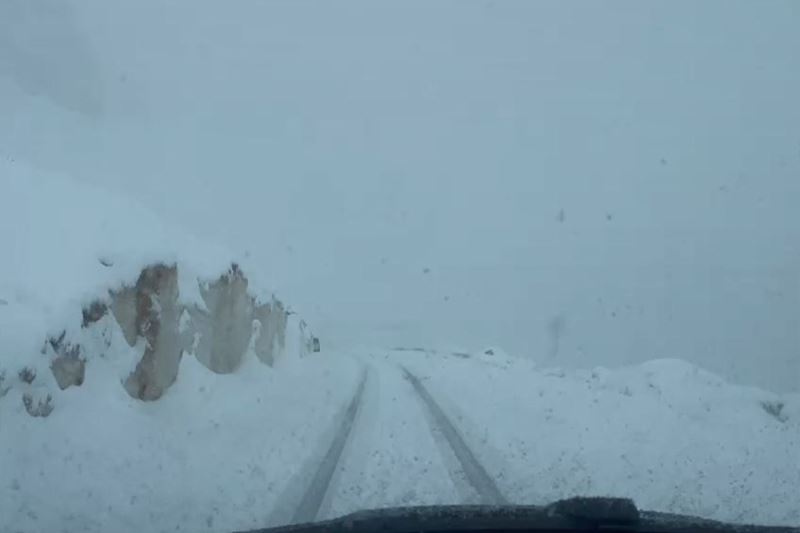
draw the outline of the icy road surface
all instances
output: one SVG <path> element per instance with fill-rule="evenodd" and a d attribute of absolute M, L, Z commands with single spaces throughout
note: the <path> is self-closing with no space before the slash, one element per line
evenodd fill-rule
<path fill-rule="evenodd" d="M 732 385 L 682 361 L 665 360 L 617 370 L 564 371 L 544 368 L 500 353 L 457 354 L 438 352 L 377 350 L 363 353 L 324 354 L 271 369 L 250 360 L 234 376 L 211 375 L 190 356 L 184 358 L 178 381 L 163 400 L 149 404 L 133 401 L 97 364 L 82 388 L 71 390 L 48 419 L 31 419 L 11 394 L 0 401 L 0 531 L 230 531 L 333 517 L 361 509 L 405 505 L 469 503 L 542 503 L 577 494 L 633 497 L 642 508 L 733 521 L 799 525 L 800 517 L 795 488 L 800 485 L 800 399 Z M 779 417 L 765 411 L 764 402 L 783 402 Z"/>

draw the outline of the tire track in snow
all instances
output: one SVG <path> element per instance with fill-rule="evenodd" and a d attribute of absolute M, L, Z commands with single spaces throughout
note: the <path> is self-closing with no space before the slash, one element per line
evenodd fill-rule
<path fill-rule="evenodd" d="M 457 481 L 453 479 L 452 472 L 460 470 L 457 461 L 439 434 L 433 434 L 424 420 L 428 415 L 426 408 L 395 363 L 373 354 L 364 354 L 356 357 L 370 368 L 370 376 L 364 392 L 357 422 L 332 481 L 334 486 L 326 497 L 317 519 L 333 518 L 364 509 L 429 505 L 453 505 L 470 501 L 479 502 L 475 492 L 461 473 Z"/>
<path fill-rule="evenodd" d="M 401 367 L 406 379 L 410 382 L 431 416 L 431 430 L 440 432 L 456 457 L 467 480 L 479 496 L 484 504 L 497 505 L 503 505 L 508 503 L 491 477 L 477 459 L 454 425 L 419 379 L 406 368 Z"/>
<path fill-rule="evenodd" d="M 292 523 L 308 523 L 316 520 L 321 506 L 329 489 L 333 475 L 339 462 L 358 413 L 369 371 L 364 370 L 360 383 L 353 397 L 344 414 L 341 424 L 302 498 L 292 517 Z"/>

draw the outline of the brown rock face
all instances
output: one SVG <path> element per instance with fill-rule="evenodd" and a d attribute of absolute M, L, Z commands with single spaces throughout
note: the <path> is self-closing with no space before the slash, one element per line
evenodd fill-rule
<path fill-rule="evenodd" d="M 100 301 L 95 301 L 87 307 L 82 310 L 82 327 L 85 328 L 97 322 L 105 316 L 108 310 L 107 305 Z"/>
<path fill-rule="evenodd" d="M 285 348 L 288 311 L 275 297 L 270 303 L 258 304 L 248 291 L 248 280 L 236 264 L 213 282 L 199 285 L 205 309 L 180 303 L 177 265 L 155 264 L 143 268 L 134 286 L 125 286 L 109 292 L 109 298 L 96 301 L 82 310 L 82 328 L 91 328 L 110 313 L 119 325 L 126 341 L 133 348 L 142 338 L 145 342 L 144 353 L 134 370 L 124 381 L 124 388 L 134 398 L 146 401 L 158 400 L 176 379 L 183 351 L 193 352 L 200 362 L 216 373 L 231 373 L 239 367 L 249 347 L 256 326 L 260 333 L 253 343 L 254 351 L 263 363 L 272 365 Z M 67 340 L 66 330 L 58 336 L 47 339 L 55 354 L 50 367 L 60 389 L 82 385 L 85 379 L 86 359 L 82 345 Z M 52 408 L 51 400 L 30 398 L 26 402 L 26 409 L 34 416 L 47 416 Z M 31 383 L 36 374 L 25 374 L 24 381 Z M 0 397 L 7 388 L 2 387 L 4 376 L 0 376 Z M 111 341 L 107 338 L 106 349 Z"/>
<path fill-rule="evenodd" d="M 125 340 L 131 347 L 135 346 L 138 337 L 138 333 L 136 328 L 137 320 L 137 312 L 136 299 L 137 290 L 133 287 L 123 287 L 116 291 L 111 291 L 111 311 L 116 321 L 122 330 Z"/>
<path fill-rule="evenodd" d="M 78 357 L 66 356 L 57 356 L 51 364 L 51 370 L 60 389 L 63 390 L 72 386 L 82 386 L 85 375 L 85 360 Z"/>
<path fill-rule="evenodd" d="M 85 360 L 81 355 L 81 346 L 77 344 L 73 344 L 65 340 L 65 332 L 59 338 L 51 338 L 49 342 L 57 356 L 52 361 L 50 367 L 56 381 L 62 391 L 71 386 L 79 386 L 83 384 L 85 373 Z"/>
<path fill-rule="evenodd" d="M 249 345 L 252 332 L 253 304 L 248 292 L 248 281 L 237 265 L 233 265 L 228 272 L 213 282 L 201 287 L 201 295 L 209 312 L 194 309 L 191 314 L 200 337 L 195 353 L 199 361 L 215 373 L 230 373 L 238 368 Z"/>
<path fill-rule="evenodd" d="M 159 264 L 147 267 L 142 271 L 134 289 L 135 314 L 133 323 L 136 334 L 133 340 L 140 336 L 144 338 L 147 344 L 142 358 L 124 384 L 127 391 L 134 398 L 151 401 L 160 398 L 166 389 L 175 381 L 182 352 L 179 330 L 179 321 L 182 308 L 178 302 L 178 285 L 177 266 Z M 121 295 L 122 300 L 113 305 L 126 321 L 125 326 L 120 321 L 123 331 L 130 326 L 130 308 L 131 292 L 122 290 Z M 131 339 L 125 334 L 129 344 Z"/>

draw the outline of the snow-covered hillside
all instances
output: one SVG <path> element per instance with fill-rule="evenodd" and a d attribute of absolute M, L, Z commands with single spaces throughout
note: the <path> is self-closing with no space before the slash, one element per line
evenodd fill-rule
<path fill-rule="evenodd" d="M 64 388 L 83 385 L 86 368 L 96 365 L 116 368 L 113 384 L 123 383 L 130 396 L 147 400 L 157 400 L 175 380 L 182 352 L 192 353 L 210 371 L 227 374 L 237 369 L 249 348 L 268 366 L 287 353 L 293 356 L 307 348 L 311 333 L 271 294 L 234 264 L 230 252 L 210 246 L 168 226 L 144 208 L 109 193 L 83 186 L 62 176 L 47 175 L 7 158 L 0 159 L 0 190 L 4 191 L 0 208 L 0 238 L 5 254 L 0 270 L 0 385 L 5 404 L 25 405 L 28 413 L 45 417 L 58 402 Z"/>

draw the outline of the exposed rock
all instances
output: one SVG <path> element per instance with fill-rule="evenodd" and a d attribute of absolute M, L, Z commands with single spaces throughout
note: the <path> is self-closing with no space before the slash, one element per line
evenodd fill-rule
<path fill-rule="evenodd" d="M 82 327 L 85 328 L 94 323 L 95 323 L 104 317 L 108 310 L 107 305 L 103 302 L 98 300 L 93 302 L 90 306 L 82 310 Z"/>
<path fill-rule="evenodd" d="M 762 401 L 761 406 L 765 412 L 774 418 L 778 421 L 784 423 L 788 421 L 788 417 L 784 411 L 785 403 L 778 401 Z"/>
<path fill-rule="evenodd" d="M 182 352 L 180 344 L 179 321 L 182 310 L 178 303 L 178 285 L 177 266 L 160 264 L 147 267 L 142 271 L 135 287 L 135 332 L 147 341 L 144 355 L 124 384 L 127 391 L 132 397 L 147 401 L 155 400 L 161 397 L 166 389 L 175 381 Z M 124 312 L 128 312 L 126 301 L 120 308 Z M 123 298 L 129 297 L 129 293 L 123 293 Z"/>
<path fill-rule="evenodd" d="M 315 336 L 311 333 L 310 329 L 305 321 L 301 320 L 299 324 L 300 346 L 302 350 L 302 355 L 307 355 L 316 351 L 320 349 L 315 350 Z M 317 339 L 316 347 L 318 347 L 319 343 Z"/>
<path fill-rule="evenodd" d="M 248 281 L 238 266 L 234 264 L 228 272 L 215 281 L 201 287 L 201 295 L 208 310 L 208 314 L 195 309 L 193 314 L 200 337 L 195 353 L 199 361 L 215 373 L 231 373 L 239 366 L 249 345 L 252 332 L 253 308 L 252 299 L 248 294 Z"/>
<path fill-rule="evenodd" d="M 274 364 L 277 355 L 282 352 L 285 346 L 285 334 L 287 322 L 287 313 L 283 305 L 278 301 L 274 299 L 271 303 L 267 304 L 256 305 L 254 309 L 254 318 L 260 323 L 260 334 L 253 345 L 257 356 L 262 362 L 271 366 Z"/>
<path fill-rule="evenodd" d="M 32 384 L 36 377 L 36 369 L 29 367 L 24 367 L 18 372 L 18 376 L 21 381 L 27 384 Z"/>
<path fill-rule="evenodd" d="M 122 330 L 125 340 L 131 347 L 135 346 L 138 337 L 138 333 L 136 327 L 137 320 L 136 289 L 132 287 L 122 287 L 121 289 L 111 292 L 111 311 L 116 321 Z"/>
<path fill-rule="evenodd" d="M 50 368 L 59 387 L 63 390 L 71 386 L 79 386 L 83 384 L 85 373 L 85 359 L 81 357 L 82 347 L 78 344 L 74 344 L 66 341 L 66 332 L 62 332 L 59 337 L 51 337 L 48 341 L 56 355 L 51 362 Z"/>
<path fill-rule="evenodd" d="M 31 393 L 24 393 L 22 399 L 23 403 L 28 414 L 33 417 L 46 417 L 53 411 L 54 407 L 51 396 L 49 393 L 44 400 L 41 399 L 35 400 Z"/>
<path fill-rule="evenodd" d="M 62 329 L 62 331 L 58 337 L 50 337 L 47 342 L 51 345 L 52 349 L 56 352 L 58 352 L 65 340 L 66 335 L 66 331 Z M 41 353 L 45 353 L 46 349 L 45 345 L 45 350 Z"/>
<path fill-rule="evenodd" d="M 80 357 L 81 353 L 81 348 L 80 344 L 74 344 L 66 340 L 66 332 L 63 330 L 59 337 L 51 337 L 48 341 L 54 352 L 58 355 L 73 357 Z"/>
<path fill-rule="evenodd" d="M 176 379 L 183 351 L 193 353 L 201 363 L 216 373 L 231 373 L 237 369 L 251 344 L 259 359 L 271 366 L 285 349 L 289 311 L 274 297 L 270 303 L 258 304 L 248 291 L 248 280 L 236 264 L 216 280 L 199 286 L 205 307 L 195 305 L 185 306 L 180 301 L 177 265 L 155 264 L 143 268 L 136 283 L 109 291 L 107 300 L 99 299 L 82 309 L 82 329 L 93 328 L 107 316 L 112 316 L 118 325 L 128 345 L 134 347 L 144 340 L 144 353 L 133 371 L 122 383 L 132 397 L 147 401 L 157 400 Z M 72 386 L 80 386 L 84 383 L 87 361 L 80 344 L 68 342 L 66 330 L 57 335 L 48 338 L 41 352 L 46 355 L 49 346 L 55 354 L 51 361 L 50 368 L 59 387 L 63 390 Z M 306 352 L 319 351 L 319 340 L 308 333 L 304 321 L 301 326 L 302 348 Z M 29 409 L 40 413 L 48 410 L 49 401 L 35 403 L 31 396 Z M 110 331 L 107 327 L 102 333 L 107 349 L 111 344 Z M 35 371 L 31 375 L 20 373 L 20 379 L 34 381 Z"/>
<path fill-rule="evenodd" d="M 52 372 L 60 389 L 63 390 L 71 386 L 80 386 L 83 384 L 85 375 L 85 359 L 67 354 L 57 356 L 52 362 L 50 366 Z"/>

